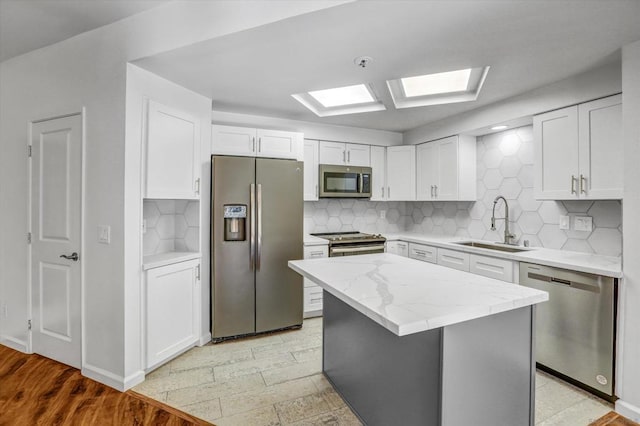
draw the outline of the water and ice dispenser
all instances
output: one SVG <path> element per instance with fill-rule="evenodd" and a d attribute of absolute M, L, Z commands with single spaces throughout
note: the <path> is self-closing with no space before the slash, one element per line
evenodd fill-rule
<path fill-rule="evenodd" d="M 246 241 L 246 229 L 247 207 L 246 205 L 224 205 L 224 241 Z"/>

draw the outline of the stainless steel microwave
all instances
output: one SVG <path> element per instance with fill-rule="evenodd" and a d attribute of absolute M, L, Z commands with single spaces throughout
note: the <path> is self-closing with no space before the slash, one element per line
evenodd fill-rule
<path fill-rule="evenodd" d="M 372 171 L 371 167 L 363 167 L 345 166 L 321 164 L 319 167 L 319 198 L 371 198 L 371 177 Z"/>

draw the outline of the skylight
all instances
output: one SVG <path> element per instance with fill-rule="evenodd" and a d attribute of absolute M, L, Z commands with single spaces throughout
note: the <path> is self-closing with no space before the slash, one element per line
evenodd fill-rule
<path fill-rule="evenodd" d="M 371 85 L 367 84 L 357 84 L 341 87 L 293 94 L 292 97 L 314 113 L 321 117 L 359 113 L 386 110 L 385 106 L 378 99 Z"/>
<path fill-rule="evenodd" d="M 473 101 L 477 99 L 490 67 L 487 66 L 428 74 L 391 80 L 387 80 L 387 85 L 391 94 L 395 107 L 399 109 L 452 103 Z"/>
<path fill-rule="evenodd" d="M 463 91 L 467 90 L 471 69 L 460 70 L 410 77 L 400 79 L 406 97 L 412 97 L 430 95 Z"/>
<path fill-rule="evenodd" d="M 341 106 L 374 102 L 375 100 L 364 84 L 355 85 L 342 87 L 308 92 L 315 99 L 325 108 L 329 108 Z"/>

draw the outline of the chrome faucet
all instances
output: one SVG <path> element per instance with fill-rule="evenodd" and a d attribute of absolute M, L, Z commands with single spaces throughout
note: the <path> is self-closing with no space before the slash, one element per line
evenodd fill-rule
<path fill-rule="evenodd" d="M 502 196 L 498 195 L 493 202 L 493 207 L 491 221 L 491 230 L 496 230 L 495 223 L 496 219 L 504 219 L 505 223 L 504 234 L 504 244 L 513 244 L 510 240 L 516 236 L 511 234 L 509 230 L 509 209 L 507 200 Z M 504 218 L 496 218 L 495 213 L 496 205 L 501 198 L 504 202 L 505 210 L 505 214 Z"/>

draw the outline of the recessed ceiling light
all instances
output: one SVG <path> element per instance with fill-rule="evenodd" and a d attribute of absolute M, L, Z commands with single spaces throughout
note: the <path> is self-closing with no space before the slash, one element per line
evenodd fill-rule
<path fill-rule="evenodd" d="M 508 128 L 508 126 L 506 125 L 499 125 L 491 127 L 491 130 L 503 130 Z"/>
<path fill-rule="evenodd" d="M 355 85 L 342 87 L 308 92 L 311 96 L 317 100 L 323 107 L 328 108 L 340 106 L 374 102 L 374 98 L 364 84 Z"/>
<path fill-rule="evenodd" d="M 471 69 L 464 69 L 460 70 L 431 74 L 404 78 L 400 79 L 404 90 L 405 96 L 410 97 L 422 96 L 446 93 L 458 92 L 467 90 Z"/>
<path fill-rule="evenodd" d="M 387 84 L 396 108 L 409 108 L 452 103 L 473 101 L 477 99 L 488 72 L 489 66 L 450 71 L 403 78 L 392 80 L 387 80 Z"/>

